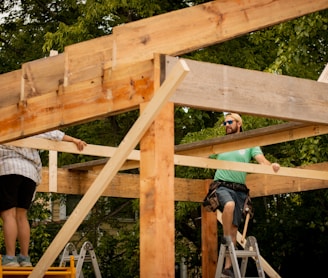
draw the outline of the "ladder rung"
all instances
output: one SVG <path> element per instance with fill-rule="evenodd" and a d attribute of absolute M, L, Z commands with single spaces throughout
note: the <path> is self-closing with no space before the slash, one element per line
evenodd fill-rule
<path fill-rule="evenodd" d="M 74 258 L 74 260 L 78 260 L 80 259 L 80 255 L 74 255 L 76 256 L 70 255 L 72 256 L 66 256 L 62 257 L 62 261 L 64 262 L 68 262 L 70 261 L 70 257 L 73 256 Z M 84 259 L 85 262 L 91 262 L 92 260 L 92 256 L 88 255 L 86 255 Z"/>
<path fill-rule="evenodd" d="M 241 250 L 236 250 L 235 252 L 237 257 L 256 257 L 258 256 L 256 252 L 255 251 Z"/>

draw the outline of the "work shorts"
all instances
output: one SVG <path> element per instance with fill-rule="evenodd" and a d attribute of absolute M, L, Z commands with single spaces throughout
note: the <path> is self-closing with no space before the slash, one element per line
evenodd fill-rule
<path fill-rule="evenodd" d="M 6 175 L 0 176 L 0 211 L 7 210 L 15 207 L 20 208 L 29 209 L 31 205 L 35 193 L 36 187 L 36 183 L 32 180 L 26 177 L 19 175 L 11 174 L 13 175 Z"/>
<path fill-rule="evenodd" d="M 241 191 L 237 191 L 221 186 L 216 189 L 216 192 L 220 206 L 219 207 L 220 210 L 223 211 L 225 204 L 230 201 L 234 201 L 235 205 L 233 220 L 233 224 L 238 227 L 241 223 L 243 212 L 244 203 L 246 199 L 247 195 L 246 193 Z"/>

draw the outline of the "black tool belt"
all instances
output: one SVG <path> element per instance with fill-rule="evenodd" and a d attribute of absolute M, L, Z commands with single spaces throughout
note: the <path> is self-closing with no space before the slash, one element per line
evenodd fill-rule
<path fill-rule="evenodd" d="M 217 180 L 215 181 L 214 181 L 210 184 L 208 192 L 203 201 L 203 206 L 207 211 L 212 212 L 210 211 L 215 212 L 219 207 L 219 201 L 216 193 L 216 189 L 221 186 L 237 191 L 241 191 L 246 193 L 248 196 L 249 190 L 246 186 L 247 185 L 236 183 L 223 181 L 221 180 Z M 250 198 L 246 198 L 247 202 L 247 204 L 249 203 L 248 207 L 252 207 L 251 206 Z M 245 204 L 244 209 L 246 212 L 245 207 L 246 209 Z"/>
<path fill-rule="evenodd" d="M 244 192 L 248 194 L 249 192 L 249 190 L 245 184 L 243 184 L 231 182 L 220 180 L 214 181 L 220 184 L 218 185 L 221 186 L 237 191 L 239 191 Z"/>
<path fill-rule="evenodd" d="M 244 215 L 249 212 L 252 218 L 253 212 L 250 196 L 249 198 L 249 190 L 246 185 L 238 183 L 229 182 L 220 180 L 215 180 L 217 181 L 214 181 L 210 184 L 208 192 L 204 199 L 202 204 L 205 209 L 206 210 L 210 212 L 216 212 L 216 211 L 219 207 L 219 202 L 218 197 L 216 193 L 216 189 L 221 186 L 237 191 L 245 192 L 247 195 L 245 202 L 243 211 Z"/>

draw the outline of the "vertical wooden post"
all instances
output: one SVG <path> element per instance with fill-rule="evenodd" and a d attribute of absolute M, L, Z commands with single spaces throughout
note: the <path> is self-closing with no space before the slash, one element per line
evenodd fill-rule
<path fill-rule="evenodd" d="M 202 278 L 211 278 L 215 277 L 215 274 L 218 257 L 218 243 L 217 214 L 213 212 L 208 212 L 202 207 L 201 214 L 202 212 L 202 225 L 201 223 L 202 230 Z M 205 186 L 204 193 L 204 197 L 208 191 L 209 185 L 211 181 L 209 181 Z"/>
<path fill-rule="evenodd" d="M 175 253 L 174 238 L 175 234 L 174 221 L 174 109 L 174 103 L 167 103 L 161 111 L 141 141 L 140 148 L 141 152 L 140 161 L 140 259 L 140 278 L 157 277 L 175 277 Z M 154 63 L 155 75 L 154 86 L 155 92 L 160 85 L 161 79 L 161 73 L 165 72 L 165 56 L 161 55 L 155 55 Z"/>

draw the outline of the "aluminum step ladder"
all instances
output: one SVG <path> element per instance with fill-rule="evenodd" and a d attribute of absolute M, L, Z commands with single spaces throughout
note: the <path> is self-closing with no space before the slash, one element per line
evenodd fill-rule
<path fill-rule="evenodd" d="M 234 274 L 234 278 L 246 278 L 245 275 L 248 262 L 248 258 L 254 258 L 258 274 L 257 278 L 258 277 L 266 278 L 263 270 L 260 259 L 260 254 L 256 238 L 253 236 L 249 236 L 247 239 L 244 250 L 236 250 L 232 241 L 230 237 L 224 237 L 221 242 L 218 260 L 216 271 L 215 278 L 229 277 L 222 274 L 224 264 L 225 259 L 228 255 L 231 259 Z M 242 258 L 241 262 L 239 267 L 238 258 Z"/>
<path fill-rule="evenodd" d="M 69 262 L 71 256 L 74 256 L 74 260 L 76 263 L 76 278 L 84 278 L 82 269 L 84 261 L 85 262 L 91 262 L 93 266 L 94 271 L 96 278 L 102 278 L 101 274 L 95 253 L 94 249 L 92 245 L 89 241 L 85 241 L 80 249 L 80 253 L 78 254 L 77 250 L 74 244 L 72 243 L 68 243 L 65 247 L 61 256 L 60 262 L 60 266 L 65 266 L 66 262 Z"/>

